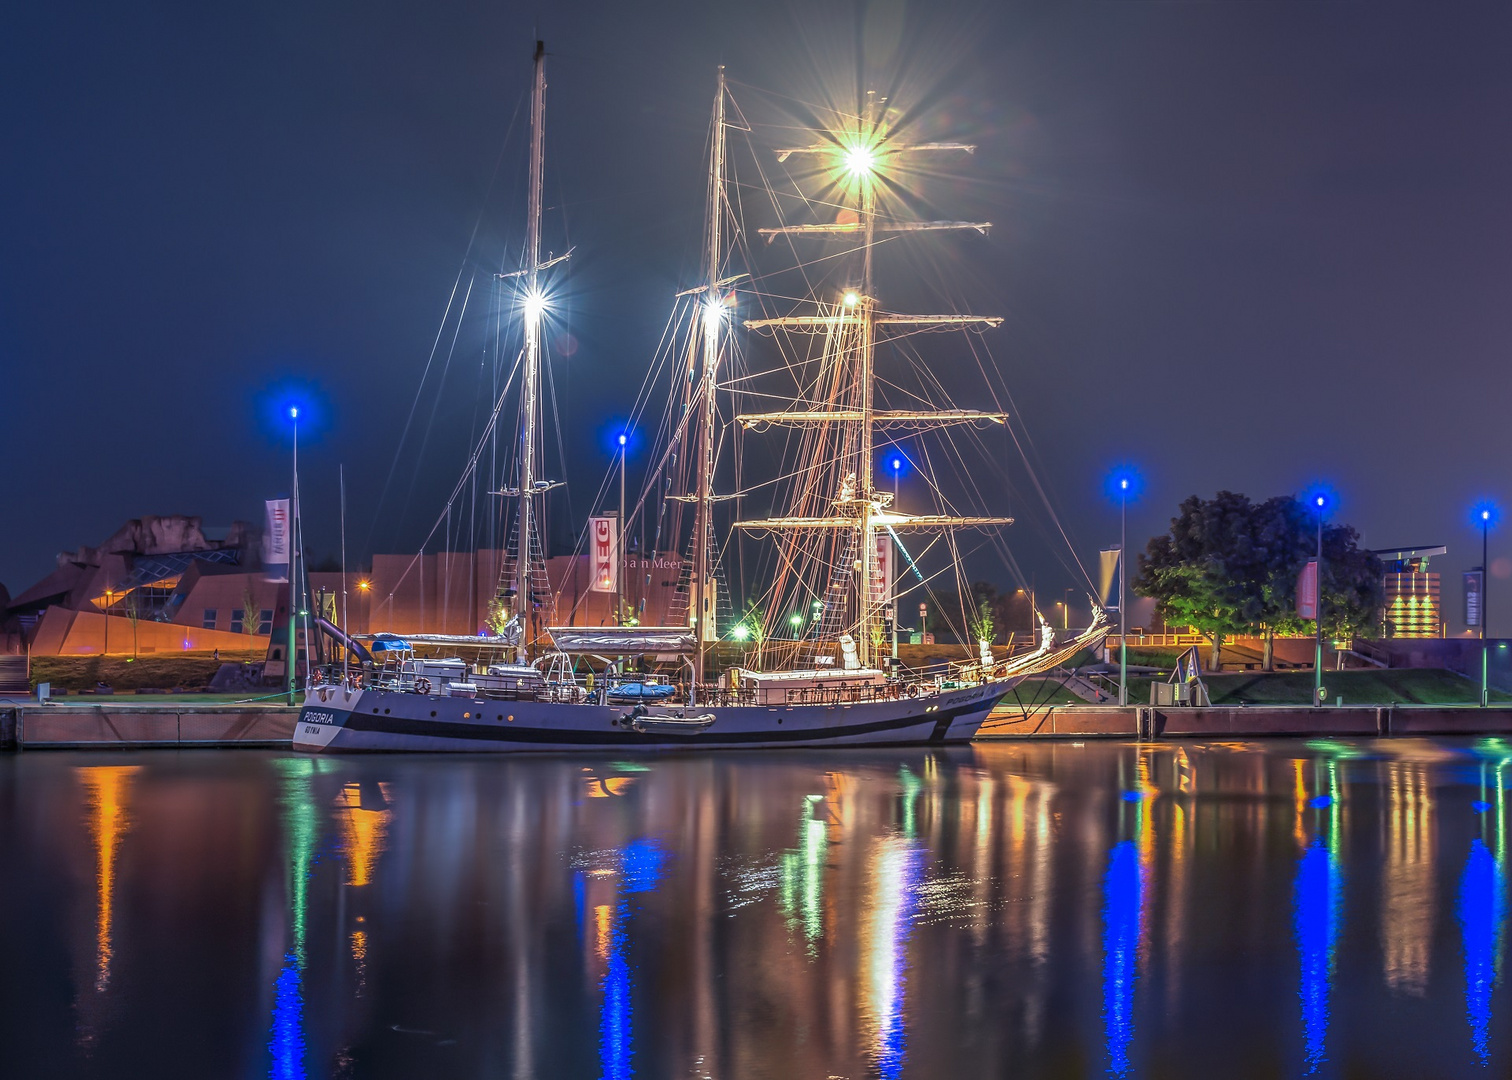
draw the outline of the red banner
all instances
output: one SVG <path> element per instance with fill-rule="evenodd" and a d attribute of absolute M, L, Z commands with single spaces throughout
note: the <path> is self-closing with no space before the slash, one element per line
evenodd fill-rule
<path fill-rule="evenodd" d="M 618 584 L 618 553 L 617 518 L 604 516 L 590 518 L 590 565 L 591 573 L 589 592 L 616 592 Z"/>
<path fill-rule="evenodd" d="M 1299 576 L 1296 591 L 1296 612 L 1299 618 L 1313 620 L 1317 619 L 1318 603 L 1318 565 L 1316 560 L 1307 560 Z"/>

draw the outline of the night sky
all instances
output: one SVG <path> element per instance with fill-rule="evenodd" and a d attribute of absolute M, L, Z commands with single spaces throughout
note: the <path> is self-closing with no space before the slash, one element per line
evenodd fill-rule
<path fill-rule="evenodd" d="M 260 517 L 262 501 L 287 489 L 288 437 L 278 409 L 296 396 L 308 406 L 300 457 L 312 557 L 335 554 L 337 463 L 347 467 L 350 555 L 414 549 L 455 481 L 478 406 L 479 351 L 464 338 L 452 360 L 428 443 L 411 442 L 391 483 L 390 464 L 458 270 L 477 277 L 476 312 L 487 308 L 486 279 L 521 243 L 529 60 L 537 33 L 548 42 L 546 249 L 575 245 L 561 327 L 577 345 L 556 367 L 578 516 L 609 462 L 608 432 L 636 392 L 676 290 L 697 283 L 705 139 L 716 64 L 725 63 L 741 103 L 854 96 L 859 49 L 871 83 L 934 109 L 948 133 L 982 145 L 962 167 L 961 206 L 998 224 L 988 241 L 949 241 L 967 308 L 1008 317 L 991 340 L 1070 534 L 1084 556 L 1118 537 L 1104 477 L 1120 461 L 1138 465 L 1144 488 L 1130 515 L 1131 545 L 1162 529 L 1182 497 L 1228 488 L 1262 498 L 1328 482 L 1369 547 L 1446 543 L 1445 612 L 1459 619 L 1457 572 L 1481 557 L 1469 506 L 1486 497 L 1512 507 L 1505 464 L 1512 315 L 1512 10 L 1491 3 L 1143 2 L 785 4 L 576 2 L 557 5 L 273 2 L 260 5 L 31 3 L 11 10 L 0 43 L 0 424 L 7 452 L 0 470 L 0 578 L 15 594 L 50 570 L 56 551 L 100 541 L 131 516 L 191 512 L 210 525 Z M 1492 630 L 1511 633 L 1512 538 L 1512 515 L 1493 543 Z M 1073 581 L 1029 541 L 1023 558 L 1048 594 Z"/>

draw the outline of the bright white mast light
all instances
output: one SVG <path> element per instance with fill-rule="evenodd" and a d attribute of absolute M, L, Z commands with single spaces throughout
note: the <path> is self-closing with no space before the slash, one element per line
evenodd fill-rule
<path fill-rule="evenodd" d="M 846 168 L 853 176 L 860 177 L 871 173 L 876 165 L 876 158 L 872 149 L 862 145 L 854 145 L 847 148 L 844 153 L 844 163 Z"/>
<path fill-rule="evenodd" d="M 725 315 L 725 308 L 723 304 L 713 301 L 706 301 L 703 306 L 703 321 L 706 332 L 710 334 L 716 333 L 723 322 Z"/>
<path fill-rule="evenodd" d="M 524 295 L 523 306 L 527 317 L 534 321 L 538 321 L 547 308 L 547 302 L 544 294 L 537 292 L 531 292 Z"/>

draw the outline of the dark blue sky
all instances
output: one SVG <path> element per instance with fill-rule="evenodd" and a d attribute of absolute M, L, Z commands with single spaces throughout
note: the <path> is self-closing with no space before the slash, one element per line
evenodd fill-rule
<path fill-rule="evenodd" d="M 548 248 L 577 244 L 570 280 L 576 353 L 559 369 L 574 479 L 585 504 L 607 460 L 596 433 L 635 391 L 675 290 L 694 280 L 707 112 L 717 62 L 738 82 L 812 100 L 854 84 L 856 38 L 897 95 L 916 92 L 981 147 L 959 200 L 999 224 L 990 241 L 956 249 L 969 306 L 1009 317 L 993 342 L 1072 536 L 1085 552 L 1116 538 L 1116 514 L 1101 493 L 1112 462 L 1139 462 L 1146 487 L 1130 521 L 1133 539 L 1161 530 L 1181 497 L 1228 488 L 1262 498 L 1328 480 L 1368 545 L 1449 543 L 1448 574 L 1480 559 L 1467 508 L 1483 496 L 1512 502 L 1505 464 L 1512 281 L 1512 13 L 1491 3 L 1159 2 L 788 4 L 583 2 L 528 8 L 497 3 L 271 3 L 253 5 L 33 3 L 11 12 L 0 47 L 0 391 L 7 462 L 0 470 L 0 579 L 17 592 L 49 569 L 56 550 L 99 541 L 127 517 L 194 512 L 214 524 L 252 516 L 286 485 L 287 440 L 270 415 L 287 387 L 306 386 L 322 404 L 303 446 L 314 553 L 335 551 L 335 466 L 346 463 L 353 553 L 415 544 L 456 478 L 479 357 L 454 360 L 438 433 L 374 515 L 449 290 L 481 215 L 476 264 L 491 268 L 518 239 L 523 181 L 522 103 L 536 30 L 548 43 Z M 1064 573 L 1026 541 L 1026 558 L 1048 592 Z M 1512 632 L 1512 591 L 1500 609 L 1491 595 L 1495 628 Z"/>

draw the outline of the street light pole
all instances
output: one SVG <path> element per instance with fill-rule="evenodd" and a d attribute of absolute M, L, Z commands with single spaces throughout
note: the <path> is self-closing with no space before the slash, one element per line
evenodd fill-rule
<path fill-rule="evenodd" d="M 625 518 L 626 506 L 626 478 L 627 434 L 621 433 L 618 437 L 621 460 L 619 483 L 619 524 L 617 571 L 617 597 L 616 604 L 617 624 L 625 625 L 624 602 L 626 567 L 627 560 L 625 550 L 626 524 Z"/>
<path fill-rule="evenodd" d="M 1120 651 L 1119 706 L 1128 706 L 1127 683 L 1126 602 L 1127 543 L 1126 538 L 1126 512 L 1129 481 L 1125 478 L 1120 481 L 1120 495 L 1121 517 L 1119 559 L 1119 619 Z"/>
<path fill-rule="evenodd" d="M 291 706 L 295 704 L 296 688 L 296 675 L 297 563 L 297 550 L 295 536 L 295 522 L 297 515 L 298 488 L 297 483 L 298 407 L 291 407 L 289 412 L 293 425 L 293 441 L 290 515 L 287 527 L 289 586 L 289 617 L 286 661 L 287 691 L 287 703 Z"/>
<path fill-rule="evenodd" d="M 1315 628 L 1315 676 L 1314 707 L 1321 707 L 1323 703 L 1322 668 L 1323 645 L 1322 572 L 1323 513 L 1326 500 L 1322 494 L 1315 497 L 1317 512 L 1317 539 L 1314 584 L 1315 593 L 1314 602 Z"/>
<path fill-rule="evenodd" d="M 1482 648 L 1480 707 L 1484 708 L 1488 706 L 1489 697 L 1488 676 L 1488 654 L 1487 635 L 1488 607 L 1487 600 L 1489 589 L 1488 534 L 1490 511 L 1484 508 L 1481 513 L 1483 544 L 1480 633 Z"/>

